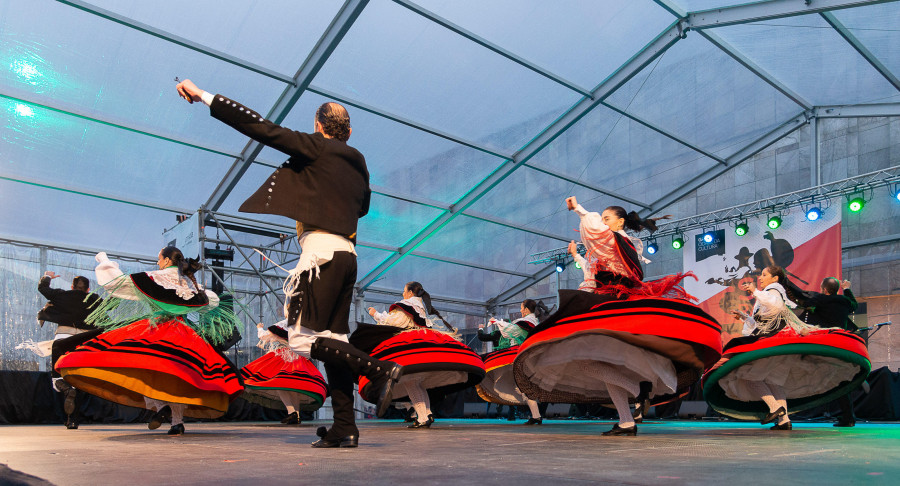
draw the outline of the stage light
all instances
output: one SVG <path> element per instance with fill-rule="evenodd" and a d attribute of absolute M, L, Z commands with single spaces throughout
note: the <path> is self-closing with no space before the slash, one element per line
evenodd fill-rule
<path fill-rule="evenodd" d="M 684 239 L 680 236 L 675 236 L 672 241 L 672 245 L 673 249 L 679 250 L 683 248 L 684 243 Z"/>
<path fill-rule="evenodd" d="M 658 250 L 659 248 L 657 243 L 656 240 L 652 240 L 648 243 L 647 250 L 648 254 L 655 254 Z"/>
<path fill-rule="evenodd" d="M 575 263 L 575 267 L 576 269 L 580 269 L 582 268 L 579 262 L 576 261 Z"/>
<path fill-rule="evenodd" d="M 817 221 L 822 215 L 822 210 L 818 207 L 813 207 L 806 210 L 806 216 L 807 220 L 812 221 Z"/>
<path fill-rule="evenodd" d="M 561 262 L 558 262 L 556 265 L 556 272 L 558 273 L 562 273 L 565 269 L 565 264 Z"/>
<path fill-rule="evenodd" d="M 894 198 L 899 202 L 900 202 L 900 183 L 896 183 L 892 188 L 892 193 Z"/>
<path fill-rule="evenodd" d="M 774 215 L 769 218 L 767 222 L 767 226 L 771 229 L 776 229 L 780 227 L 782 223 L 782 219 L 778 215 Z"/>
<path fill-rule="evenodd" d="M 738 236 L 744 236 L 748 233 L 749 229 L 749 227 L 746 221 L 742 221 L 735 226 L 735 234 Z"/>
<path fill-rule="evenodd" d="M 706 232 L 703 236 L 703 241 L 706 243 L 712 243 L 714 239 L 714 235 L 712 231 L 708 232 Z"/>
<path fill-rule="evenodd" d="M 849 201 L 848 205 L 848 209 L 852 212 L 857 212 L 861 211 L 864 207 L 866 203 L 865 199 L 861 196 L 855 196 Z"/>

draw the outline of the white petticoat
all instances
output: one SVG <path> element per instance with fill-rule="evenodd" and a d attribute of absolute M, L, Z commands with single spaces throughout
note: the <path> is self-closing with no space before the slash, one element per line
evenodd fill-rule
<path fill-rule="evenodd" d="M 768 357 L 756 360 L 739 367 L 717 382 L 729 398 L 742 401 L 759 401 L 760 397 L 749 390 L 748 382 L 763 382 L 783 388 L 787 399 L 815 396 L 836 388 L 840 383 L 850 381 L 861 371 L 859 366 L 835 358 L 811 355 L 798 355 L 794 354 Z"/>
<path fill-rule="evenodd" d="M 645 380 L 652 383 L 651 397 L 674 393 L 677 388 L 677 378 L 674 366 L 671 360 L 656 353 L 631 345 L 613 337 L 597 334 L 587 334 L 553 343 L 543 344 L 531 352 L 523 365 L 523 370 L 533 384 L 543 390 L 553 390 L 587 396 L 602 401 L 609 399 L 605 383 L 614 384 L 626 389 L 632 396 L 637 396 L 640 390 L 639 383 Z"/>

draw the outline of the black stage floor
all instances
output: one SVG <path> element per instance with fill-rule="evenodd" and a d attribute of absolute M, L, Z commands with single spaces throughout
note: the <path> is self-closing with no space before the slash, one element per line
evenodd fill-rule
<path fill-rule="evenodd" d="M 859 424 L 853 428 L 835 428 L 829 423 L 797 423 L 791 432 L 769 431 L 768 427 L 749 423 L 689 421 L 660 421 L 641 424 L 638 437 L 600 437 L 613 423 L 597 421 L 547 421 L 541 426 L 524 426 L 521 421 L 471 420 L 438 420 L 431 429 L 408 430 L 400 421 L 361 421 L 361 446 L 357 449 L 310 449 L 318 421 L 290 427 L 271 423 L 188 423 L 186 436 L 166 437 L 167 426 L 151 432 L 143 425 L 83 425 L 79 430 L 67 430 L 62 426 L 0 426 L 0 483 L 21 480 L 28 484 L 86 485 L 197 484 L 206 485 L 245 484 L 480 484 L 557 486 L 567 484 L 743 484 L 766 485 L 793 484 L 900 484 L 900 423 Z"/>

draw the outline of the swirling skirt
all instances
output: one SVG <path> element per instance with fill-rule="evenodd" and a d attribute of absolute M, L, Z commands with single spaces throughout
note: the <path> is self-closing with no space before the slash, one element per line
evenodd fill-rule
<path fill-rule="evenodd" d="M 252 402 L 258 403 L 269 408 L 284 409 L 279 393 L 289 393 L 295 404 L 299 402 L 301 411 L 314 411 L 321 407 L 327 394 L 327 385 L 321 373 L 310 360 L 285 348 L 271 351 L 243 367 L 241 373 L 245 388 L 244 398 Z"/>
<path fill-rule="evenodd" d="M 847 393 L 861 383 L 868 376 L 871 366 L 864 340 L 857 335 L 841 330 L 818 330 L 802 336 L 789 327 L 771 336 L 736 338 L 729 342 L 721 360 L 703 377 L 704 397 L 713 409 L 730 417 L 749 420 L 762 419 L 769 411 L 768 406 L 750 388 L 750 382 L 762 382 L 784 389 L 790 414 L 825 404 Z"/>
<path fill-rule="evenodd" d="M 477 384 L 485 377 L 485 367 L 481 357 L 470 348 L 447 334 L 429 329 L 406 330 L 389 326 L 361 324 L 350 338 L 351 344 L 367 352 L 376 359 L 394 362 L 404 366 L 405 370 L 400 382 L 394 388 L 393 401 L 408 401 L 407 383 L 418 382 L 427 390 L 432 397 L 451 393 Z M 360 377 L 359 384 L 360 395 L 369 402 L 375 398 L 368 396 L 370 382 L 366 377 Z"/>
<path fill-rule="evenodd" d="M 144 397 L 187 405 L 183 415 L 198 418 L 216 418 L 227 412 L 228 404 L 243 391 L 234 367 L 208 343 L 189 327 L 179 320 L 172 320 L 153 325 L 145 319 L 95 337 L 59 359 L 55 368 L 71 385 L 86 392 L 123 405 L 145 408 Z"/>
<path fill-rule="evenodd" d="M 633 397 L 638 394 L 640 381 L 652 384 L 651 405 L 657 405 L 686 394 L 706 369 L 721 357 L 721 327 L 715 320 L 698 307 L 683 300 L 664 298 L 638 298 L 623 300 L 586 292 L 563 290 L 560 309 L 537 326 L 521 346 L 513 365 L 516 385 L 528 398 L 542 402 L 611 404 L 606 384 L 613 384 L 626 389 Z"/>

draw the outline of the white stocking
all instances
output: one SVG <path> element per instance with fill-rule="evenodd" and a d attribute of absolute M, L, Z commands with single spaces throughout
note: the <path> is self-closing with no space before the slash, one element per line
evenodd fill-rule
<path fill-rule="evenodd" d="M 629 394 L 626 389 L 610 383 L 605 383 L 610 397 L 619 415 L 619 428 L 626 428 L 633 427 L 635 424 L 631 411 L 628 398 Z"/>
<path fill-rule="evenodd" d="M 532 418 L 536 419 L 541 418 L 541 414 L 536 401 L 528 399 L 526 403 L 528 406 L 531 413 Z"/>
<path fill-rule="evenodd" d="M 406 383 L 407 393 L 417 414 L 417 421 L 420 423 L 424 423 L 432 413 L 430 409 L 430 401 L 426 391 L 422 385 L 421 381 L 414 381 Z"/>
<path fill-rule="evenodd" d="M 292 396 L 294 394 L 285 390 L 277 390 L 277 393 L 280 399 L 286 408 L 289 415 L 294 413 L 297 409 L 294 402 L 296 397 Z"/>
<path fill-rule="evenodd" d="M 174 426 L 179 424 L 183 424 L 183 416 L 186 405 L 182 404 L 168 403 L 170 407 L 172 420 L 171 421 L 171 425 Z"/>

